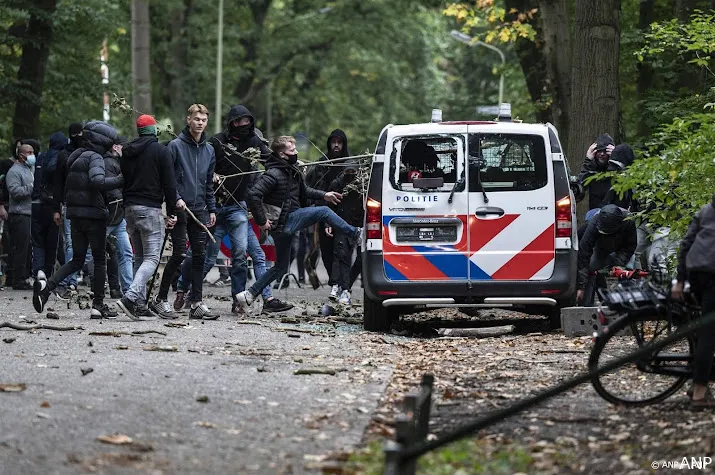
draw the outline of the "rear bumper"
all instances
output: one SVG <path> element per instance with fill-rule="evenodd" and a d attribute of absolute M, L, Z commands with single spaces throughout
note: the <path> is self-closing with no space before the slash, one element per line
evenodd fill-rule
<path fill-rule="evenodd" d="M 384 271 L 382 252 L 363 252 L 363 261 L 362 276 L 366 295 L 372 300 L 383 302 L 385 306 L 407 306 L 422 305 L 430 307 L 460 306 L 460 304 L 470 304 L 488 307 L 520 307 L 538 305 L 553 306 L 568 302 L 575 294 L 577 270 L 577 250 L 556 250 L 553 276 L 549 279 L 541 281 L 512 281 L 478 280 L 470 282 L 462 281 L 403 281 L 397 282 L 388 280 Z"/>

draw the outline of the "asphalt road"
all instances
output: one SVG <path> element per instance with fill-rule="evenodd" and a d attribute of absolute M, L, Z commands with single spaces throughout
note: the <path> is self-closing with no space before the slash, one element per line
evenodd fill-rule
<path fill-rule="evenodd" d="M 53 299 L 47 305 L 59 314 L 58 321 L 33 312 L 29 292 L 0 291 L 0 322 L 27 323 L 83 327 L 72 331 L 0 329 L 0 384 L 26 384 L 22 392 L 0 392 L 0 474 L 78 473 L 305 473 L 319 466 L 324 454 L 357 446 L 393 369 L 364 364 L 365 355 L 359 344 L 361 326 L 345 323 L 312 323 L 309 317 L 327 300 L 327 286 L 317 291 L 289 289 L 287 299 L 299 304 L 290 314 L 301 317 L 299 324 L 277 316 L 251 316 L 242 320 L 230 315 L 229 289 L 208 287 L 209 305 L 223 316 L 214 322 L 189 322 L 187 312 L 177 321 L 190 326 L 166 327 L 167 321 L 132 322 L 123 316 L 114 321 L 89 320 L 89 312 Z M 115 434 L 127 435 L 133 443 L 118 446 L 100 442 L 97 437 Z M 295 375 L 295 370 L 328 368 L 336 374 Z M 360 312 L 361 290 L 357 288 L 353 311 Z M 94 332 L 126 332 L 117 336 L 92 335 Z M 148 329 L 167 334 L 131 334 Z"/>

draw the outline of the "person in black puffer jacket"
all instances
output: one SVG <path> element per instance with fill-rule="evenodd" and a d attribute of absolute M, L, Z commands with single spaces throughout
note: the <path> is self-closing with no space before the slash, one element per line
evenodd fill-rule
<path fill-rule="evenodd" d="M 309 200 L 323 200 L 336 206 L 343 198 L 339 193 L 321 191 L 306 186 L 303 175 L 296 166 L 298 158 L 295 139 L 286 135 L 274 139 L 272 146 L 273 154 L 265 165 L 266 170 L 249 192 L 248 205 L 257 225 L 263 230 L 269 230 L 274 238 L 277 255 L 276 264 L 254 283 L 252 287 L 236 295 L 236 300 L 245 312 L 263 288 L 288 271 L 293 235 L 303 229 L 318 223 L 326 223 L 336 231 L 344 233 L 354 242 L 359 240 L 362 233 L 360 229 L 348 224 L 327 206 L 306 207 Z"/>
<path fill-rule="evenodd" d="M 32 198 L 32 274 L 36 277 L 41 270 L 47 276 L 51 276 L 54 270 L 54 266 L 57 255 L 57 249 L 59 237 L 59 227 L 54 221 L 54 177 L 56 173 L 58 156 L 67 144 L 67 139 L 62 132 L 56 132 L 50 137 L 49 149 L 38 156 L 35 168 L 33 193 Z"/>
<path fill-rule="evenodd" d="M 609 134 L 602 134 L 589 148 L 581 170 L 577 178 L 574 192 L 577 201 L 581 201 L 585 196 L 587 190 L 589 197 L 589 202 L 588 210 L 590 211 L 601 208 L 604 199 L 611 188 L 611 179 L 604 179 L 591 181 L 587 184 L 584 183 L 588 178 L 599 173 L 610 171 L 615 171 L 621 168 L 619 164 L 611 163 L 610 157 L 615 147 L 614 142 Z"/>
<path fill-rule="evenodd" d="M 343 170 L 340 162 L 321 165 L 312 165 L 306 176 L 306 182 L 309 186 L 322 191 L 328 191 L 331 184 Z M 344 131 L 336 128 L 329 136 L 327 140 L 327 155 L 319 159 L 318 164 L 322 161 L 338 159 L 350 156 L 348 145 L 348 139 Z M 334 240 L 325 234 L 325 228 L 319 226 L 318 228 L 320 247 L 320 253 L 329 278 L 330 285 L 335 285 L 332 273 L 333 266 L 332 264 L 334 252 Z M 323 200 L 318 200 L 314 203 L 318 206 L 324 206 L 328 204 Z"/>
<path fill-rule="evenodd" d="M 113 147 L 117 138 L 117 131 L 106 122 L 92 121 L 84 126 L 81 145 L 67 159 L 67 174 L 64 200 L 67 208 L 67 216 L 70 220 L 74 252 L 72 260 L 61 267 L 49 280 L 37 279 L 34 285 L 33 304 L 37 312 L 42 312 L 52 290 L 69 275 L 82 269 L 87 251 L 91 248 L 94 261 L 94 273 L 92 283 L 93 301 L 91 315 L 92 319 L 116 318 L 116 312 L 111 311 L 104 303 L 104 291 L 106 276 L 106 222 L 109 216 L 105 195 L 108 190 L 119 188 L 123 185 L 122 177 L 106 178 L 103 155 Z"/>

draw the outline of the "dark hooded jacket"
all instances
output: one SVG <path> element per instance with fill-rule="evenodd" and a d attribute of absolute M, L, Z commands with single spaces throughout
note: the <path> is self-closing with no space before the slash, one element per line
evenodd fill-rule
<path fill-rule="evenodd" d="M 303 175 L 298 168 L 289 164 L 283 159 L 274 154 L 270 156 L 265 165 L 265 172 L 256 181 L 253 187 L 249 190 L 247 203 L 256 223 L 263 226 L 266 222 L 266 216 L 261 203 L 281 207 L 281 212 L 278 223 L 272 223 L 272 230 L 278 232 L 282 230 L 290 213 L 296 209 L 307 206 L 308 200 L 318 200 L 323 198 L 325 192 L 308 187 L 305 182 Z"/>
<path fill-rule="evenodd" d="M 634 219 L 626 219 L 631 215 L 628 211 L 613 205 L 609 205 L 602 208 L 598 214 L 589 221 L 583 237 L 579 242 L 578 263 L 578 272 L 577 289 L 584 289 L 587 282 L 591 258 L 596 247 L 608 254 L 612 254 L 614 258 L 612 262 L 612 266 L 625 266 L 633 255 L 637 245 L 637 233 Z M 601 233 L 608 232 L 608 234 Z"/>
<path fill-rule="evenodd" d="M 711 201 L 700 209 L 694 216 L 680 245 L 677 272 L 677 281 L 684 282 L 689 273 L 694 271 L 715 274 L 715 193 Z"/>
<path fill-rule="evenodd" d="M 172 157 L 167 147 L 159 143 L 157 137 L 153 135 L 142 135 L 123 147 L 122 156 L 119 161 L 124 179 L 124 206 L 134 205 L 161 208 L 162 202 L 166 201 L 166 210 L 168 215 L 176 215 L 175 206 L 177 201 L 176 184 Z"/>
<path fill-rule="evenodd" d="M 53 204 L 55 212 L 61 212 L 61 205 L 64 201 L 65 191 L 65 187 L 68 169 L 67 168 L 67 159 L 79 146 L 83 138 L 80 136 L 71 138 L 62 150 L 58 153 L 56 171 L 54 174 L 54 183 Z"/>
<path fill-rule="evenodd" d="M 209 143 L 213 146 L 216 157 L 215 173 L 225 176 L 256 170 L 258 169 L 248 160 L 241 157 L 237 154 L 251 148 L 256 148 L 260 150 L 262 159 L 267 160 L 271 153 L 269 149 L 256 133 L 254 116 L 244 105 L 235 105 L 229 111 L 226 123 L 226 129 L 210 138 Z M 225 180 L 222 187 L 216 190 L 215 194 L 222 205 L 235 205 L 241 201 L 245 201 L 247 191 L 254 181 L 254 174 L 229 178 Z M 246 116 L 250 119 L 250 123 L 242 129 L 238 129 L 231 126 L 231 122 Z"/>
<path fill-rule="evenodd" d="M 585 196 L 587 189 L 589 194 L 589 210 L 600 208 L 607 194 L 611 188 L 611 178 L 590 181 L 588 185 L 584 183 L 588 178 L 599 173 L 610 171 L 617 171 L 621 169 L 618 163 L 614 163 L 610 160 L 604 165 L 599 164 L 595 158 L 592 159 L 586 158 L 578 177 L 575 193 L 577 201 L 581 201 Z M 613 139 L 607 134 L 602 134 L 596 141 L 597 146 L 596 150 L 603 150 L 609 145 L 613 145 Z"/>
<path fill-rule="evenodd" d="M 332 183 L 342 172 L 344 168 L 340 167 L 341 162 L 336 162 L 324 165 L 314 165 L 310 166 L 306 178 L 306 183 L 310 186 L 316 189 L 327 191 Z M 327 158 L 324 156 L 319 159 L 318 163 L 329 159 L 333 159 L 350 156 L 347 135 L 341 130 L 336 128 L 329 136 L 327 140 Z M 330 149 L 330 142 L 333 137 L 338 137 L 342 139 L 343 143 L 343 147 L 340 153 L 334 155 Z M 329 204 L 321 199 L 316 201 L 316 205 L 322 206 Z"/>
<path fill-rule="evenodd" d="M 121 176 L 110 178 L 106 177 L 106 171 L 103 155 L 109 151 L 114 144 L 117 138 L 116 130 L 105 122 L 93 121 L 87 123 L 83 130 L 82 143 L 67 159 L 67 172 L 65 195 L 65 202 L 67 206 L 67 218 L 80 218 L 104 220 L 108 219 L 108 209 L 105 195 L 108 190 L 122 188 L 123 181 Z"/>
<path fill-rule="evenodd" d="M 198 143 L 192 137 L 187 125 L 177 139 L 172 140 L 167 147 L 172 156 L 176 181 L 177 199 L 182 199 L 191 211 L 207 211 L 211 213 L 216 213 L 216 206 L 213 185 L 213 177 L 216 163 L 214 148 L 208 144 L 204 132 Z"/>
<path fill-rule="evenodd" d="M 613 204 L 633 212 L 638 210 L 638 204 L 633 195 L 633 191 L 629 190 L 624 193 L 622 197 L 612 187 L 607 193 L 601 205 L 602 206 Z M 626 144 L 620 144 L 614 148 L 609 161 L 623 170 L 631 166 L 635 161 L 635 155 L 631 147 Z"/>
<path fill-rule="evenodd" d="M 331 205 L 338 215 L 351 225 L 358 227 L 363 226 L 364 210 L 363 206 L 364 196 L 353 187 L 348 187 L 356 178 L 350 179 L 350 176 L 344 172 L 351 170 L 358 173 L 358 164 L 351 161 L 346 164 L 344 171 L 333 181 L 329 187 L 329 191 L 334 191 L 342 194 L 344 199 L 337 205 Z"/>
<path fill-rule="evenodd" d="M 107 222 L 107 226 L 115 226 L 121 223 L 124 218 L 124 205 L 122 188 L 115 188 L 106 191 L 105 198 L 107 204 L 109 217 Z M 104 154 L 105 170 L 105 179 L 109 179 L 118 177 L 122 174 L 119 159 L 114 156 L 110 150 Z"/>
<path fill-rule="evenodd" d="M 33 203 L 40 203 L 50 205 L 54 203 L 55 181 L 55 176 L 57 169 L 58 156 L 68 143 L 66 136 L 61 132 L 55 132 L 50 138 L 49 149 L 45 152 L 41 153 L 37 158 L 34 177 L 34 185 L 32 197 Z"/>

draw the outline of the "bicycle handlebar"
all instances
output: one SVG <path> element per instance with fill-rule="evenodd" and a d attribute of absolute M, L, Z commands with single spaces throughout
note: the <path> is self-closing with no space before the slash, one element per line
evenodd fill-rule
<path fill-rule="evenodd" d="M 649 273 L 645 271 L 636 269 L 634 270 L 630 270 L 619 267 L 614 267 L 610 269 L 602 269 L 591 273 L 591 275 L 601 276 L 603 275 L 616 278 L 620 280 L 624 280 L 637 279 L 649 276 Z"/>

